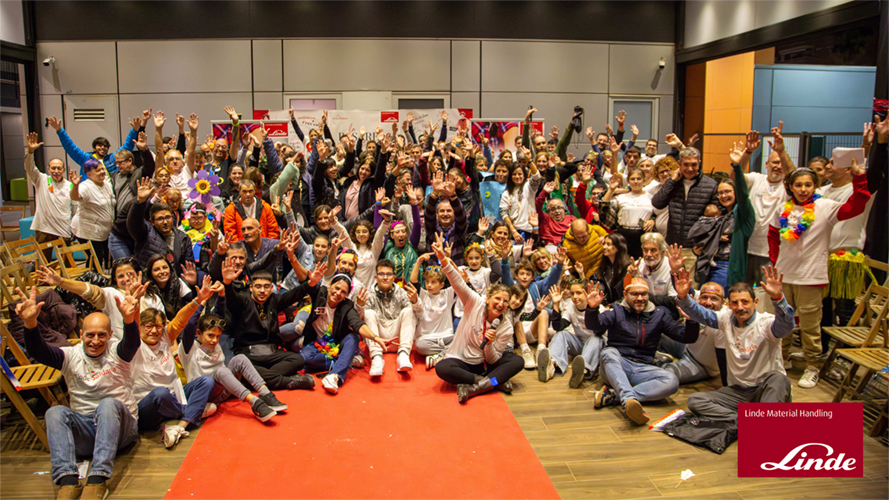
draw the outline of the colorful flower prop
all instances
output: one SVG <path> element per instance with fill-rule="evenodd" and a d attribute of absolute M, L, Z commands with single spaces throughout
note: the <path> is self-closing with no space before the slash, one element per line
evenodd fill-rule
<path fill-rule="evenodd" d="M 210 205 L 212 201 L 212 196 L 218 196 L 221 192 L 218 186 L 220 178 L 214 174 L 209 174 L 204 170 L 200 170 L 195 178 L 190 179 L 188 183 L 192 190 L 189 194 L 189 198 L 200 202 L 206 205 Z"/>
<path fill-rule="evenodd" d="M 319 352 L 323 354 L 329 359 L 334 359 L 338 357 L 340 349 L 340 346 L 334 342 L 332 331 L 332 323 L 327 326 L 325 334 L 314 342 L 314 345 Z"/>
<path fill-rule="evenodd" d="M 801 216 L 791 216 L 794 204 L 792 199 L 788 200 L 785 204 L 784 210 L 780 216 L 779 221 L 781 226 L 780 233 L 783 238 L 789 241 L 797 241 L 804 232 L 813 224 L 815 216 L 814 211 L 815 205 L 815 201 L 822 196 L 817 193 L 809 202 L 803 205 L 804 211 Z"/>

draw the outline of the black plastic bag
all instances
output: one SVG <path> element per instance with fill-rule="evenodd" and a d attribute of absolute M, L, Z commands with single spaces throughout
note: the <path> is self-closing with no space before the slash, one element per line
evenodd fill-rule
<path fill-rule="evenodd" d="M 665 426 L 663 432 L 668 435 L 694 445 L 701 446 L 720 455 L 733 443 L 738 439 L 737 421 L 714 421 L 688 412 Z"/>
<path fill-rule="evenodd" d="M 95 307 L 75 293 L 56 287 L 55 291 L 59 294 L 63 301 L 72 306 L 77 310 L 78 316 L 82 318 L 96 311 Z M 102 275 L 91 270 L 78 276 L 74 281 L 79 281 L 89 283 L 96 286 L 103 287 L 108 287 L 111 283 L 109 279 Z"/>

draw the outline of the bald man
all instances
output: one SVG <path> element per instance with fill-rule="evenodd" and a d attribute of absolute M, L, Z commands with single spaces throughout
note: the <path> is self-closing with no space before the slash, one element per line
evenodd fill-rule
<path fill-rule="evenodd" d="M 584 219 L 575 219 L 571 224 L 565 236 L 564 244 L 572 260 L 583 263 L 585 278 L 590 279 L 600 265 L 603 254 L 603 247 L 599 240 L 608 234 L 601 226 L 590 224 Z"/>
<path fill-rule="evenodd" d="M 724 338 L 720 335 L 717 329 L 705 325 L 701 325 L 698 338 L 693 344 L 683 344 L 663 335 L 660 341 L 660 350 L 668 353 L 678 360 L 662 367 L 672 373 L 678 378 L 680 385 L 707 379 L 723 373 L 723 385 L 728 385 L 724 374 L 725 356 Z M 705 308 L 718 313 L 725 309 L 724 300 L 724 289 L 720 284 L 713 282 L 703 284 L 697 295 L 697 303 Z"/>
<path fill-rule="evenodd" d="M 137 405 L 132 392 L 131 363 L 139 348 L 140 342 L 139 330 L 135 318 L 140 294 L 125 297 L 118 307 L 124 320 L 124 334 L 121 340 L 113 340 L 110 319 L 103 313 L 92 313 L 84 319 L 80 335 L 82 342 L 78 345 L 59 348 L 48 345 L 38 331 L 37 318 L 43 303 L 36 303 L 36 289 L 32 288 L 29 298 L 17 305 L 16 311 L 25 324 L 25 343 L 28 353 L 39 362 L 62 372 L 69 391 L 70 407 L 59 405 L 51 407 L 46 413 L 45 419 L 52 466 L 52 480 L 62 487 L 57 498 L 104 498 L 107 493 L 105 483 L 112 475 L 114 459 L 118 450 L 132 443 L 137 437 Z M 92 461 L 86 485 L 81 485 L 75 456 L 91 456 Z"/>

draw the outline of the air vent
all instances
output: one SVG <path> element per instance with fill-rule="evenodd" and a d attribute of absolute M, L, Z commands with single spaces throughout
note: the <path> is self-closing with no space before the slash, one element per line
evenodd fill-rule
<path fill-rule="evenodd" d="M 105 113 L 104 109 L 73 109 L 74 117 L 75 121 L 105 121 Z"/>

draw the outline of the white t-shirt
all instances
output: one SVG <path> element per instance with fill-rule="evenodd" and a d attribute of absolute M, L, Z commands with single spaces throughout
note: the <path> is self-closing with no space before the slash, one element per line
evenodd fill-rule
<path fill-rule="evenodd" d="M 190 382 L 202 376 L 212 376 L 219 367 L 224 366 L 225 359 L 221 346 L 217 343 L 212 350 L 206 351 L 200 343 L 195 340 L 190 351 L 184 357 L 182 348 L 179 352 L 179 359 L 183 366 L 186 375 L 186 379 Z"/>
<path fill-rule="evenodd" d="M 136 401 L 140 401 L 152 390 L 159 387 L 167 387 L 184 404 L 184 391 L 177 375 L 175 361 L 169 342 L 166 338 L 162 338 L 154 347 L 142 342 L 134 360 L 133 375 L 134 384 L 133 395 Z M 166 328 L 162 334 L 166 336 Z"/>
<path fill-rule="evenodd" d="M 724 307 L 717 314 L 719 325 L 718 333 L 723 337 L 722 344 L 728 351 L 726 356 L 728 372 L 727 377 L 729 385 L 738 385 L 749 387 L 760 385 L 763 379 L 769 374 L 776 371 L 786 375 L 782 355 L 782 341 L 771 333 L 771 326 L 775 318 L 774 314 L 755 312 L 756 317 L 746 326 L 734 326 L 732 310 Z M 717 338 L 715 346 L 720 346 L 720 342 Z"/>
<path fill-rule="evenodd" d="M 532 330 L 532 326 L 533 320 L 531 321 L 522 321 L 522 327 L 526 337 L 526 339 L 537 339 L 537 332 Z M 536 307 L 530 293 L 528 293 L 524 304 L 520 314 L 532 313 L 535 311 Z"/>
<path fill-rule="evenodd" d="M 475 291 L 484 296 L 490 284 L 490 279 L 491 269 L 489 268 L 482 267 L 477 270 L 472 270 L 465 266 L 459 266 L 458 269 L 466 271 L 469 278 L 470 283 Z M 463 316 L 464 309 L 462 301 L 457 300 L 454 310 L 454 316 L 462 318 Z"/>
<path fill-rule="evenodd" d="M 669 206 L 660 209 L 654 208 L 653 213 L 656 217 L 655 222 L 655 227 L 656 231 L 664 235 L 667 233 L 669 221 Z M 662 188 L 663 184 L 656 180 L 653 180 L 649 185 L 644 188 L 647 193 L 653 198 L 656 193 Z"/>
<path fill-rule="evenodd" d="M 110 233 L 114 218 L 115 198 L 111 182 L 107 180 L 100 186 L 95 184 L 92 180 L 88 179 L 80 183 L 78 191 L 83 201 L 75 202 L 78 209 L 72 221 L 72 228 L 75 236 L 93 241 L 106 241 Z"/>
<path fill-rule="evenodd" d="M 192 189 L 189 187 L 188 183 L 193 177 L 186 166 L 183 166 L 182 171 L 178 174 L 173 174 L 171 171 L 169 186 L 178 190 L 179 190 L 182 195 L 183 200 L 188 199 L 188 196 Z"/>
<path fill-rule="evenodd" d="M 631 192 L 618 195 L 614 201 L 618 216 L 618 222 L 621 226 L 631 228 L 641 228 L 639 220 L 647 221 L 652 215 L 654 208 L 651 202 L 653 198 L 646 192 L 637 195 Z"/>
<path fill-rule="evenodd" d="M 782 182 L 769 183 L 766 175 L 756 172 L 745 174 L 749 189 L 749 196 L 755 212 L 755 224 L 748 243 L 748 254 L 763 257 L 768 257 L 768 228 L 776 213 L 780 214 L 783 210 L 783 204 L 789 199 Z"/>
<path fill-rule="evenodd" d="M 123 338 L 123 329 L 124 327 L 123 318 L 116 304 L 116 298 L 123 300 L 126 294 L 115 288 L 107 287 L 100 289 L 105 296 L 105 302 L 102 311 L 109 319 L 111 326 L 113 339 L 120 340 Z"/>
<path fill-rule="evenodd" d="M 536 209 L 534 197 L 542 178 L 539 173 L 530 177 L 523 187 L 517 191 L 514 195 L 505 190 L 501 196 L 500 203 L 500 213 L 504 218 L 508 216 L 516 229 L 524 231 L 531 231 L 532 227 L 529 221 L 529 217 L 531 213 L 536 213 Z"/>
<path fill-rule="evenodd" d="M 832 231 L 837 222 L 837 216 L 841 203 L 831 200 L 821 198 L 815 201 L 814 213 L 815 217 L 811 226 L 795 241 L 790 241 L 780 237 L 779 255 L 776 264 L 777 269 L 784 274 L 783 283 L 798 285 L 822 285 L 829 282 L 828 269 L 829 245 Z M 796 225 L 794 221 L 799 221 L 804 211 L 802 206 L 794 204 L 793 208 L 788 217 L 788 225 L 792 227 Z M 783 209 L 774 215 L 771 225 L 780 229 L 779 219 Z"/>
<path fill-rule="evenodd" d="M 685 192 L 685 196 L 687 200 L 690 189 L 694 184 L 696 181 L 696 179 L 687 179 L 683 178 L 683 183 Z"/>
<path fill-rule="evenodd" d="M 460 359 L 468 364 L 477 365 L 486 362 L 490 364 L 498 361 L 511 341 L 514 333 L 514 322 L 512 312 L 507 308 L 503 315 L 492 322 L 487 321 L 485 298 L 469 288 L 453 265 L 448 264 L 443 269 L 457 296 L 465 302 L 466 310 L 463 318 L 460 322 L 453 341 L 447 352 L 447 357 Z M 481 348 L 481 343 L 488 330 L 495 329 L 494 340 L 487 343 L 484 349 Z"/>
<path fill-rule="evenodd" d="M 854 249 L 860 250 L 864 248 L 866 236 L 865 229 L 874 199 L 872 195 L 866 205 L 863 213 L 851 219 L 840 221 L 834 226 L 831 236 L 829 247 L 830 251 Z M 830 185 L 821 188 L 820 192 L 824 198 L 844 204 L 851 196 L 854 190 L 853 183 L 850 182 L 838 188 Z"/>
<path fill-rule="evenodd" d="M 68 387 L 71 409 L 80 414 L 87 415 L 95 413 L 100 401 L 107 397 L 112 397 L 126 406 L 134 418 L 138 418 L 138 406 L 133 394 L 132 363 L 119 358 L 117 351 L 119 340 L 110 340 L 106 345 L 105 353 L 96 358 L 91 358 L 85 352 L 82 344 L 62 347 L 64 359 L 61 371 Z"/>
<path fill-rule="evenodd" d="M 32 154 L 26 154 L 25 161 L 25 167 L 28 178 L 35 190 L 35 197 L 36 209 L 31 226 L 31 230 L 61 236 L 65 238 L 71 238 L 71 217 L 72 201 L 70 197 L 71 183 L 64 179 L 60 182 L 55 182 L 48 174 L 37 171 Z M 53 188 L 50 193 L 50 184 Z"/>
<path fill-rule="evenodd" d="M 431 295 L 425 288 L 419 291 L 417 303 L 411 306 L 418 321 L 416 332 L 418 338 L 424 338 L 439 339 L 453 336 L 453 321 L 451 310 L 456 298 L 453 288 L 444 288 L 436 295 Z"/>
<path fill-rule="evenodd" d="M 686 346 L 688 353 L 701 365 L 707 370 L 708 374 L 712 377 L 719 374 L 719 367 L 716 355 L 716 347 L 724 348 L 724 339 L 717 329 L 709 327 L 705 325 L 700 325 L 698 340 L 694 343 Z M 719 312 L 720 313 L 728 309 L 724 305 Z"/>
<path fill-rule="evenodd" d="M 585 311 L 578 311 L 572 300 L 568 299 L 563 299 L 560 305 L 562 318 L 568 320 L 571 324 L 573 328 L 575 336 L 580 340 L 584 342 L 595 333 L 585 327 Z"/>
<path fill-rule="evenodd" d="M 316 320 L 312 324 L 319 338 L 323 337 L 327 332 L 328 326 L 332 323 L 336 307 L 335 309 L 328 306 L 320 308 L 318 308 Z"/>
<path fill-rule="evenodd" d="M 662 257 L 661 264 L 654 270 L 650 269 L 643 258 L 639 266 L 639 275 L 647 282 L 652 296 L 669 296 L 676 297 L 677 293 L 673 287 L 671 271 L 668 263 L 666 257 Z"/>

